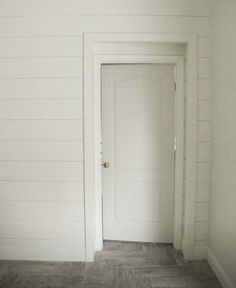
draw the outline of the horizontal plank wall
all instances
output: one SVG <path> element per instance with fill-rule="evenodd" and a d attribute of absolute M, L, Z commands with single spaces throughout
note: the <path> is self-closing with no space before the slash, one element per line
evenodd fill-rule
<path fill-rule="evenodd" d="M 211 126 L 210 119 L 209 50 L 208 45 L 209 23 L 209 4 L 207 0 L 120 0 L 88 0 L 8 0 L 0 2 L 0 236 L 0 258 L 7 259 L 51 260 L 85 260 L 83 161 L 83 48 L 83 33 L 109 32 L 160 33 L 185 33 L 198 36 L 199 47 L 199 116 L 198 139 L 199 143 L 198 162 L 198 188 L 196 224 L 196 256 L 205 257 L 204 251 L 207 239 L 207 218 L 209 183 Z"/>
<path fill-rule="evenodd" d="M 120 0 L 118 4 L 116 0 L 102 0 L 96 1 L 90 0 L 84 1 L 70 0 L 64 1 L 66 0 L 23 0 L 19 2 L 15 0 L 2 1 L 0 16 L 10 16 L 47 15 L 77 14 L 82 15 L 92 14 L 93 15 L 115 15 L 119 14 L 124 15 L 156 15 L 201 16 L 209 16 L 209 3 L 205 0 L 159 0 L 148 0 L 144 1 L 140 0 Z"/>
<path fill-rule="evenodd" d="M 211 66 L 210 41 L 208 37 L 198 36 L 198 58 L 199 60 L 198 71 L 198 133 L 197 174 L 197 180 L 196 211 L 195 241 L 195 259 L 202 259 L 206 258 L 208 241 L 209 203 L 210 197 L 211 165 L 211 114 Z"/>

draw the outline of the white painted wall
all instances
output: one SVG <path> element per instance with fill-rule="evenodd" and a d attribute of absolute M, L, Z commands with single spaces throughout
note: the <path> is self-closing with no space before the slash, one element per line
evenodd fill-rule
<path fill-rule="evenodd" d="M 213 165 L 212 182 L 211 205 L 210 228 L 209 255 L 210 262 L 220 278 L 225 287 L 236 287 L 236 211 L 235 207 L 236 203 L 235 181 L 236 169 L 236 132 L 235 128 L 236 118 L 236 104 L 235 100 L 236 82 L 236 56 L 235 52 L 236 42 L 236 2 L 233 0 L 223 1 L 225 0 L 212 0 L 212 21 L 213 41 L 212 45 L 213 51 L 213 144 Z"/>
<path fill-rule="evenodd" d="M 0 0 L 0 209 L 0 259 L 85 260 L 83 161 L 83 93 L 82 88 L 83 76 L 83 33 L 88 32 L 182 33 L 194 35 L 198 38 L 199 65 L 198 78 L 199 97 L 198 114 L 198 171 L 196 208 L 195 254 L 196 258 L 204 258 L 206 254 L 208 219 L 211 146 L 210 64 L 209 35 L 209 0 L 203 0 L 97 0 L 21 0 Z"/>

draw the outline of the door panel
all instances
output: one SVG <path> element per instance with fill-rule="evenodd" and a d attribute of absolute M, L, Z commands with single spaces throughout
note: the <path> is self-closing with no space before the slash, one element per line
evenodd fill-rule
<path fill-rule="evenodd" d="M 160 242 L 173 243 L 173 214 L 174 192 L 174 100 L 175 93 L 174 88 L 174 66 L 165 64 L 123 64 L 119 65 L 102 65 L 102 145 L 103 161 L 108 161 L 111 166 L 107 169 L 103 169 L 103 239 L 135 241 Z"/>
<path fill-rule="evenodd" d="M 118 221 L 122 221 L 129 220 L 129 221 L 158 222 L 159 220 L 158 213 L 156 213 L 156 209 L 159 203 L 159 193 L 156 191 L 159 191 L 159 183 L 132 183 L 117 183 L 115 186 L 115 202 L 116 204 L 115 217 Z M 133 191 L 135 191 L 135 202 L 133 196 Z M 152 202 L 149 200 L 152 199 Z M 142 209 L 139 208 L 142 207 Z"/>

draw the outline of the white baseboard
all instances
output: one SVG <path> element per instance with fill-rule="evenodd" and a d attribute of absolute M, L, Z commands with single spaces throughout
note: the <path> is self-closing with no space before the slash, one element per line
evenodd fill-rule
<path fill-rule="evenodd" d="M 235 286 L 227 275 L 223 268 L 213 253 L 208 248 L 207 255 L 207 260 L 210 266 L 216 275 L 218 279 L 224 288 L 236 288 L 236 286 Z"/>

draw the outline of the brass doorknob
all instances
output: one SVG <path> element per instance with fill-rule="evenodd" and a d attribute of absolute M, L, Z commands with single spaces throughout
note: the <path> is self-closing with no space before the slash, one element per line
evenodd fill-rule
<path fill-rule="evenodd" d="M 105 168 L 109 168 L 110 165 L 109 162 L 105 162 L 101 165 Z"/>

